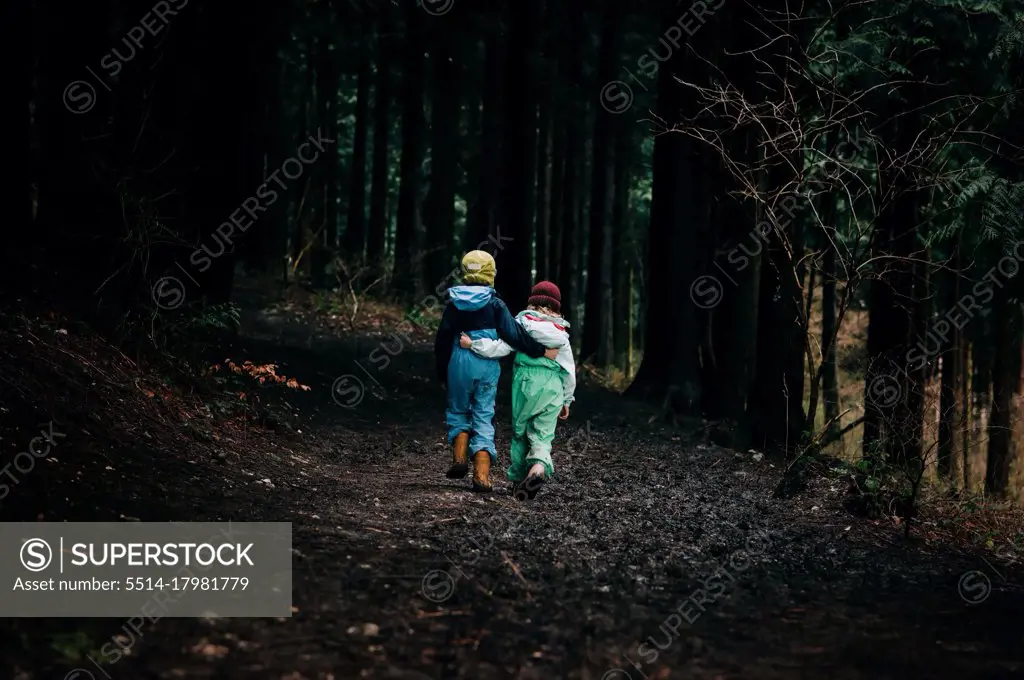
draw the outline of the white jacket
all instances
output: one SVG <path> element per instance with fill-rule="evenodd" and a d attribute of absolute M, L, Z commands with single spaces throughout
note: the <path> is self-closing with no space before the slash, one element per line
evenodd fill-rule
<path fill-rule="evenodd" d="M 573 403 L 576 384 L 576 369 L 568 332 L 570 323 L 560 316 L 551 316 L 535 310 L 528 309 L 519 313 L 516 317 L 517 322 L 522 325 L 529 335 L 547 348 L 556 348 L 560 350 L 554 361 L 563 369 L 562 376 L 564 405 Z M 510 345 L 499 339 L 480 338 L 472 341 L 471 350 L 482 357 L 496 359 L 506 356 L 513 351 Z"/>

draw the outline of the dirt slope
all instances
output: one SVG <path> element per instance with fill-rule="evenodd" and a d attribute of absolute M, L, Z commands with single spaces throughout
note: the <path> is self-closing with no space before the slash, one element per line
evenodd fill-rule
<path fill-rule="evenodd" d="M 2 519 L 91 519 L 285 521 L 294 522 L 294 616 L 279 620 L 160 619 L 121 641 L 131 653 L 104 670 L 112 678 L 554 678 L 618 680 L 629 678 L 899 679 L 1024 677 L 1021 573 L 933 546 L 903 546 L 894 527 L 851 518 L 838 509 L 844 489 L 824 483 L 787 502 L 770 498 L 779 472 L 771 461 L 695 443 L 675 431 L 648 424 L 646 408 L 586 390 L 556 443 L 557 478 L 534 503 L 521 504 L 502 491 L 485 497 L 469 492 L 469 482 L 444 479 L 443 393 L 433 381 L 428 346 L 406 347 L 379 373 L 368 359 L 377 339 L 318 336 L 275 317 L 248 313 L 243 334 L 225 355 L 278 364 L 280 372 L 313 388 L 287 395 L 296 424 L 269 430 L 216 431 L 210 441 L 169 442 L 157 422 L 146 428 L 154 444 L 138 431 L 96 444 L 80 423 L 70 422 L 66 453 L 40 471 L 32 491 L 0 506 Z M 15 677 L 61 678 L 78 666 L 105 678 L 89 661 L 72 662 L 40 642 L 56 630 L 86 633 L 94 650 L 113 635 L 125 635 L 124 620 L 19 622 L 37 652 L 16 658 Z M 357 375 L 366 389 L 360 404 L 343 409 L 330 396 L 337 377 Z M 499 393 L 498 446 L 508 446 L 508 395 Z M 980 599 L 978 575 L 960 579 L 970 570 L 984 571 L 992 588 L 982 603 L 970 604 L 962 597 Z"/>

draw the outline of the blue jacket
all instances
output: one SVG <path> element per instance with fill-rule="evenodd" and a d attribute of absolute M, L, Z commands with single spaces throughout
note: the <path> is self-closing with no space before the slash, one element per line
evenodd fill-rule
<path fill-rule="evenodd" d="M 543 357 L 546 348 L 527 334 L 523 327 L 518 324 L 492 287 L 481 285 L 463 285 L 449 288 L 449 301 L 444 310 L 435 341 L 435 353 L 437 374 L 441 383 L 447 383 L 448 365 L 461 333 L 490 330 L 516 350 L 535 358 Z"/>

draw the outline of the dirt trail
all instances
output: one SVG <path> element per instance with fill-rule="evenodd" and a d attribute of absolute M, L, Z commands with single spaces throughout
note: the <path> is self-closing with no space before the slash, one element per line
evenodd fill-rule
<path fill-rule="evenodd" d="M 129 481 L 101 502 L 140 519 L 292 521 L 294 539 L 294 617 L 280 620 L 163 619 L 143 630 L 130 655 L 107 669 L 112 678 L 412 678 L 624 680 L 628 678 L 900 679 L 1024 677 L 1021 574 L 999 569 L 1004 580 L 982 561 L 902 546 L 888 530 L 836 510 L 844 489 L 816 489 L 814 498 L 770 499 L 779 471 L 769 460 L 688 442 L 676 431 L 647 424 L 644 408 L 587 390 L 556 440 L 557 477 L 533 503 L 519 503 L 504 492 L 505 452 L 494 495 L 474 495 L 467 480 L 447 481 L 443 429 L 443 393 L 432 379 L 429 347 L 406 348 L 380 373 L 367 359 L 377 342 L 369 338 L 339 342 L 251 315 L 233 355 L 280 364 L 280 372 L 314 388 L 294 398 L 298 432 L 262 436 L 249 458 L 194 464 L 163 460 L 127 468 Z M 367 389 L 355 408 L 341 408 L 329 396 L 336 377 L 358 375 Z M 993 588 L 983 603 L 970 605 L 957 592 L 962 573 L 985 570 Z M 498 445 L 507 452 L 509 414 L 507 386 L 499 392 Z M 124 622 L 106 619 L 89 625 L 116 634 Z M 380 384 L 375 389 L 362 368 L 369 369 Z"/>

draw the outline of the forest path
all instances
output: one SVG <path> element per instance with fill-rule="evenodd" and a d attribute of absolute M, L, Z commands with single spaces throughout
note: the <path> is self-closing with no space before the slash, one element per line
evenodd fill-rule
<path fill-rule="evenodd" d="M 380 340 L 367 338 L 334 339 L 262 314 L 249 315 L 232 357 L 277 362 L 280 372 L 313 388 L 296 394 L 292 404 L 302 422 L 299 447 L 274 441 L 247 460 L 195 481 L 204 519 L 293 522 L 295 614 L 289 619 L 161 619 L 140 641 L 132 656 L 109 669 L 112 678 L 370 678 L 635 680 L 641 678 L 861 679 L 1006 678 L 1023 674 L 1020 574 L 993 573 L 986 563 L 902 545 L 889 528 L 849 517 L 836 509 L 845 489 L 823 490 L 828 502 L 771 499 L 778 471 L 768 459 L 686 442 L 676 430 L 648 424 L 640 406 L 584 389 L 568 423 L 560 423 L 555 448 L 556 479 L 532 502 L 518 502 L 506 492 L 509 399 L 505 374 L 496 417 L 501 463 L 495 471 L 495 494 L 474 494 L 468 480 L 447 480 L 442 392 L 433 379 L 429 346 L 404 347 L 382 371 L 368 358 Z M 984 602 L 969 605 L 958 592 L 958 582 L 967 570 L 985 571 L 992 585 Z M 344 379 L 334 401 L 330 387 L 343 375 L 358 376 L 366 389 L 357 405 L 353 378 Z M 963 589 L 967 597 L 981 597 L 976 575 Z"/>

